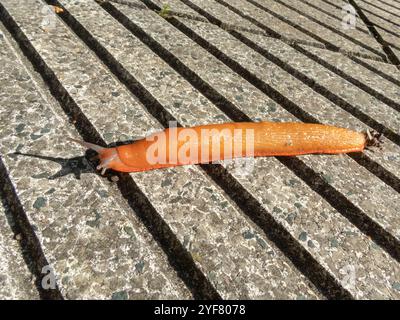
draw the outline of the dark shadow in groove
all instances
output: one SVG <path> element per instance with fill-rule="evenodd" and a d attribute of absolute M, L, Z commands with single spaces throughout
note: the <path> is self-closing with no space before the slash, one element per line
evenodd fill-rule
<path fill-rule="evenodd" d="M 117 173 L 119 178 L 117 185 L 121 193 L 140 220 L 155 240 L 160 246 L 166 255 L 170 264 L 191 292 L 195 299 L 209 299 L 220 300 L 221 297 L 208 279 L 197 266 L 189 252 L 183 246 L 170 228 L 137 185 L 129 174 L 121 173 Z M 27 58 L 46 83 L 51 93 L 59 103 L 65 113 L 70 119 L 74 123 L 75 127 L 85 141 L 97 144 L 102 146 L 106 146 L 105 142 L 72 98 L 59 81 L 52 70 L 46 64 L 16 23 L 5 9 L 0 2 L 0 13 L 2 21 L 14 38 Z M 49 4 L 58 6 L 64 8 L 64 12 L 60 15 L 68 25 L 68 17 L 72 18 L 66 9 L 56 1 L 45 1 Z M 83 36 L 84 42 L 88 45 L 87 39 Z"/>
<path fill-rule="evenodd" d="M 56 283 L 56 289 L 44 289 L 42 286 L 42 280 L 48 273 L 42 273 L 43 267 L 50 265 L 45 256 L 41 247 L 41 245 L 19 199 L 16 191 L 10 179 L 6 168 L 1 157 L 0 158 L 0 196 L 2 204 L 5 209 L 7 221 L 15 237 L 20 234 L 22 237 L 19 244 L 21 249 L 22 256 L 31 273 L 35 279 L 35 285 L 41 299 L 50 300 L 63 300 L 63 297 Z M 0 3 L 0 15 L 2 10 Z"/>
<path fill-rule="evenodd" d="M 132 94 L 136 95 L 146 108 L 164 127 L 168 127 L 168 121 L 175 120 L 153 96 L 95 39 L 91 35 L 65 8 L 64 12 L 61 16 L 66 23 L 88 46 L 103 62 L 109 69 L 127 88 Z M 283 252 L 289 256 L 289 259 L 293 261 L 296 267 L 300 269 L 306 275 L 319 291 L 327 297 L 333 299 L 352 299 L 352 295 L 337 282 L 334 277 L 313 258 L 290 234 L 284 227 L 275 222 L 273 225 L 279 233 L 281 241 L 279 242 L 292 249 Z M 224 170 L 221 165 L 202 165 L 200 166 L 218 185 L 218 171 Z M 225 190 L 230 190 L 240 195 L 247 191 L 238 183 L 236 190 L 234 185 L 225 185 Z M 268 223 L 263 226 L 268 238 L 270 232 L 275 232 Z M 102 5 L 105 10 L 116 10 L 116 8 L 109 3 L 103 3 Z M 136 190 L 131 185 L 128 190 L 121 188 L 123 194 Z M 262 211 L 262 215 L 267 215 L 263 219 L 267 219 L 274 220 L 269 213 Z M 233 182 L 236 181 L 228 172 L 225 177 Z M 247 215 L 254 220 L 255 215 L 247 210 Z M 260 204 L 256 202 L 258 210 L 262 210 Z M 53 1 L 52 3 L 58 5 L 58 2 Z"/>
<path fill-rule="evenodd" d="M 349 3 L 353 6 L 360 17 L 369 30 L 381 46 L 388 57 L 388 58 L 393 65 L 395 65 L 400 71 L 400 62 L 399 58 L 395 55 L 393 51 L 387 43 L 376 29 L 372 23 L 357 4 L 354 0 L 349 0 Z"/>

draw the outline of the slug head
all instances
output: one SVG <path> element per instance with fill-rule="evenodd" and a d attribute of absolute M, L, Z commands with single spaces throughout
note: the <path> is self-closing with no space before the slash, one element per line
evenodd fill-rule
<path fill-rule="evenodd" d="M 107 169 L 112 169 L 116 171 L 120 171 L 129 172 L 129 168 L 120 160 L 116 147 L 108 148 L 102 147 L 98 145 L 87 142 L 69 138 L 69 140 L 77 143 L 81 145 L 86 148 L 91 149 L 97 152 L 100 163 L 96 168 L 97 170 L 101 170 L 101 174 L 104 175 Z"/>

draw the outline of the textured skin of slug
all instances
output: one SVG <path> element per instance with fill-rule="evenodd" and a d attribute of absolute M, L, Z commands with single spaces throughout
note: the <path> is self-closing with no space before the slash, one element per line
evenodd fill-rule
<path fill-rule="evenodd" d="M 324 154 L 331 154 L 357 152 L 362 152 L 367 143 L 365 134 L 347 129 L 326 125 L 301 123 L 241 122 L 239 123 L 230 123 L 205 125 L 188 128 L 170 128 L 130 144 L 106 149 L 100 153 L 100 159 L 106 159 L 112 148 L 116 150 L 119 158 L 110 162 L 107 167 L 117 171 L 130 172 L 142 171 L 188 164 L 207 163 L 218 160 L 249 156 L 259 157 L 264 156 L 292 156 L 315 153 Z"/>

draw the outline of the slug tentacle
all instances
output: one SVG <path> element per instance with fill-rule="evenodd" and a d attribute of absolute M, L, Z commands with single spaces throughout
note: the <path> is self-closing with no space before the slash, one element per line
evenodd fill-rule
<path fill-rule="evenodd" d="M 97 152 L 98 154 L 97 158 L 100 160 L 100 164 L 96 167 L 97 170 L 101 170 L 101 174 L 104 175 L 107 169 L 112 169 L 117 168 L 122 165 L 123 166 L 124 166 L 120 160 L 116 148 L 107 148 L 99 146 L 98 145 L 87 142 L 69 138 L 69 140 L 77 143 L 81 145 L 86 148 L 91 149 Z"/>
<path fill-rule="evenodd" d="M 68 138 L 69 141 L 75 142 L 81 145 L 86 148 L 91 149 L 99 153 L 105 149 L 107 149 L 98 145 L 94 144 L 88 142 L 75 139 L 71 138 Z"/>

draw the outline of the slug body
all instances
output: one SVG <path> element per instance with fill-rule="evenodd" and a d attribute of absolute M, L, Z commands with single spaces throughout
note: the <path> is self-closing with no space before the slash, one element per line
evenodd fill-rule
<path fill-rule="evenodd" d="M 105 148 L 85 142 L 77 142 L 98 152 L 101 162 L 97 169 L 102 169 L 103 174 L 107 168 L 122 172 L 135 172 L 182 165 L 203 163 L 240 157 L 281 156 L 291 156 L 307 154 L 333 154 L 363 151 L 369 139 L 367 134 L 327 125 L 301 123 L 241 122 L 239 123 L 231 123 L 204 125 L 190 128 L 169 128 L 127 145 L 110 148 Z"/>

